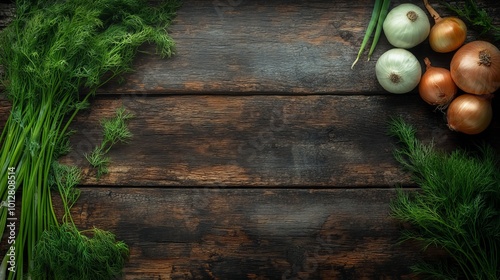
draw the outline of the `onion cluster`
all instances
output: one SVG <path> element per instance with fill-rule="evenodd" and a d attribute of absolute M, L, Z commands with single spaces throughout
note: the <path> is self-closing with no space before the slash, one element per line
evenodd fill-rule
<path fill-rule="evenodd" d="M 491 123 L 493 114 L 491 101 L 494 92 L 500 88 L 500 50 L 489 42 L 476 40 L 468 43 L 459 48 L 453 56 L 450 65 L 450 70 L 431 66 L 429 59 L 425 57 L 426 70 L 419 83 L 419 93 L 423 100 L 429 104 L 437 106 L 442 109 L 446 109 L 446 116 L 448 127 L 452 130 L 467 134 L 478 134 L 484 131 Z M 462 91 L 460 96 L 456 97 L 458 89 Z"/>
<path fill-rule="evenodd" d="M 494 92 L 500 88 L 500 50 L 489 42 L 477 40 L 466 44 L 459 49 L 454 55 L 451 61 L 450 68 L 451 77 L 453 81 L 464 93 L 451 102 L 447 111 L 447 116 L 448 126 L 453 130 L 468 134 L 477 134 L 482 132 L 488 127 L 492 120 L 492 108 L 491 101 Z"/>
<path fill-rule="evenodd" d="M 419 21 L 405 21 L 405 16 L 411 13 L 406 10 L 415 11 L 416 19 L 422 19 L 421 12 L 418 7 L 410 5 L 402 5 L 395 8 L 391 17 L 387 17 L 384 23 L 384 31 L 390 43 L 397 48 L 410 48 L 421 42 L 422 34 L 428 34 L 427 38 L 432 50 L 438 53 L 446 53 L 455 52 L 451 60 L 449 69 L 432 66 L 428 58 L 424 58 L 425 71 L 417 83 L 420 96 L 427 103 L 445 111 L 448 127 L 452 130 L 467 134 L 480 134 L 491 124 L 493 113 L 491 101 L 495 92 L 500 88 L 500 50 L 489 42 L 477 40 L 466 43 L 467 28 L 464 22 L 456 17 L 449 17 L 441 18 L 427 0 L 423 0 L 425 6 L 435 23 L 429 31 L 425 20 Z M 377 78 L 384 89 L 394 93 L 404 93 L 413 90 L 418 75 L 411 55 L 398 50 L 399 56 L 388 59 L 390 53 L 395 54 L 394 49 L 381 56 L 376 66 Z M 391 77 L 395 77 L 395 73 L 399 75 L 396 83 Z M 413 81 L 405 85 L 400 81 Z M 405 38 L 414 38 L 407 42 Z M 392 31 L 392 35 L 386 33 Z"/>
<path fill-rule="evenodd" d="M 491 101 L 494 92 L 500 88 L 500 50 L 490 43 L 476 40 L 464 45 L 453 55 L 450 65 L 450 70 L 443 68 L 432 67 L 428 57 L 424 60 L 427 66 L 426 70 L 419 83 L 419 93 L 422 99 L 429 104 L 437 106 L 442 109 L 447 109 L 446 115 L 449 129 L 467 134 L 478 134 L 485 130 L 492 121 L 492 108 Z M 455 98 L 458 88 L 462 91 L 461 95 Z"/>

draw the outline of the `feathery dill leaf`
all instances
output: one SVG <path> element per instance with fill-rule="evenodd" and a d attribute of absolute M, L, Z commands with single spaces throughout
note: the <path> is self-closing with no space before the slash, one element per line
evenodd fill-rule
<path fill-rule="evenodd" d="M 35 260 L 31 276 L 35 279 L 72 280 L 92 279 L 103 280 L 115 279 L 122 274 L 122 269 L 129 254 L 128 246 L 121 241 L 116 241 L 115 237 L 112 233 L 95 228 L 86 232 L 80 232 L 73 224 L 65 223 L 60 226 L 51 228 L 45 231 L 40 238 L 35 248 L 34 256 Z"/>
<path fill-rule="evenodd" d="M 130 140 L 133 136 L 127 125 L 128 121 L 135 116 L 131 113 L 126 111 L 125 107 L 121 107 L 117 109 L 113 118 L 106 119 L 102 120 L 101 125 L 103 129 L 103 139 L 99 146 L 96 146 L 90 154 L 85 154 L 85 157 L 92 167 L 97 170 L 97 179 L 108 172 L 108 166 L 110 162 L 110 158 L 106 156 L 106 155 L 115 144 L 120 143 L 125 143 Z"/>
<path fill-rule="evenodd" d="M 446 153 L 437 150 L 433 144 L 425 144 L 417 139 L 415 129 L 400 118 L 391 121 L 390 134 L 399 140 L 400 147 L 395 150 L 395 157 L 413 176 L 416 183 L 421 187 L 421 191 L 409 194 L 399 189 L 396 197 L 391 204 L 391 212 L 393 217 L 412 226 L 410 230 L 403 231 L 402 240 L 418 240 L 425 249 L 430 246 L 435 246 L 446 250 L 454 262 L 444 265 L 440 263 L 425 263 L 415 266 L 415 272 L 430 276 L 434 279 L 456 279 L 457 273 L 461 278 L 470 279 L 499 280 L 500 274 L 500 174 L 496 152 L 489 146 L 483 145 L 478 153 L 469 153 L 461 149 Z"/>
<path fill-rule="evenodd" d="M 75 166 L 71 166 L 59 163 L 57 160 L 52 163 L 52 169 L 49 176 L 49 184 L 51 188 L 57 190 L 61 196 L 62 204 L 64 211 L 63 221 L 72 221 L 70 210 L 79 198 L 81 191 L 77 187 L 82 177 L 82 173 L 80 169 Z"/>

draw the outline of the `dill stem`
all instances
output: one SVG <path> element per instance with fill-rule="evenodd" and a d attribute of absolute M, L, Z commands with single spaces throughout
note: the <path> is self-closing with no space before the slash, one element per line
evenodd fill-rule
<path fill-rule="evenodd" d="M 49 174 L 55 145 L 57 138 L 63 136 L 52 129 L 62 126 L 64 118 L 62 114 L 70 99 L 64 97 L 54 110 L 53 100 L 49 98 L 44 101 L 37 111 L 29 110 L 25 112 L 31 112 L 31 116 L 22 116 L 26 120 L 31 120 L 26 128 L 22 129 L 18 123 L 9 118 L 7 125 L 8 132 L 2 151 L 2 158 L 5 158 L 7 163 L 2 171 L 2 180 L 7 180 L 7 168 L 17 161 L 16 171 L 17 175 L 16 186 L 24 185 L 21 200 L 21 207 L 19 232 L 16 238 L 16 256 L 21 259 L 26 255 L 29 261 L 33 259 L 33 251 L 24 248 L 33 248 L 44 230 L 57 223 L 57 218 L 52 205 L 50 187 L 45 179 Z M 25 149 L 27 143 L 41 143 L 36 150 Z M 2 224 L 6 222 L 7 211 L 2 207 Z M 23 267 L 19 265 L 16 275 L 23 275 Z M 13 279 L 13 274 L 9 274 L 9 279 Z M 27 139 L 24 141 L 15 141 L 23 138 Z M 7 195 L 5 190 L 1 197 Z M 6 227 L 2 225 L 2 230 Z"/>
<path fill-rule="evenodd" d="M 443 246 L 449 253 L 452 258 L 456 261 L 463 271 L 468 273 L 468 275 L 474 275 L 474 273 L 470 266 L 465 264 L 463 259 L 461 258 L 465 257 L 469 262 L 475 266 L 474 261 L 476 260 L 475 256 L 473 259 L 469 254 L 470 253 L 474 253 L 474 251 L 472 250 L 467 250 L 472 252 L 468 252 L 464 250 L 461 244 L 466 244 L 468 248 L 470 245 L 468 241 L 462 242 L 457 241 L 454 236 L 453 232 L 449 232 L 447 237 L 445 238 L 452 241 L 453 247 L 447 246 Z"/>

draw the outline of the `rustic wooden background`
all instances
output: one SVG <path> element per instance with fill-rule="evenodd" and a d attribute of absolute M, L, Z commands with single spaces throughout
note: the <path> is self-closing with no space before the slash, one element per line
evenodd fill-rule
<path fill-rule="evenodd" d="M 403 95 L 388 94 L 377 84 L 374 69 L 378 57 L 390 47 L 383 35 L 371 62 L 360 61 L 352 71 L 350 67 L 356 55 L 373 7 L 373 1 L 322 0 L 308 1 L 186 0 L 169 31 L 177 43 L 176 55 L 163 61 L 153 54 L 154 48 L 145 45 L 134 63 L 135 72 L 126 76 L 123 83 L 114 82 L 99 91 L 89 110 L 80 114 L 72 127 L 78 131 L 72 139 L 73 151 L 61 161 L 82 167 L 87 175 L 81 185 L 82 195 L 73 212 L 79 228 L 97 227 L 112 231 L 130 246 L 131 254 L 124 279 L 413 279 L 409 267 L 423 255 L 414 244 L 397 244 L 401 225 L 390 217 L 389 205 L 398 185 L 415 192 L 416 186 L 391 156 L 396 142 L 387 135 L 388 119 L 400 115 L 416 127 L 422 140 L 431 141 L 444 150 L 467 147 L 484 140 L 500 151 L 500 104 L 494 99 L 494 120 L 489 129 L 480 135 L 466 136 L 450 131 L 446 126 L 443 114 L 423 102 L 416 91 Z M 121 104 L 137 116 L 129 123 L 134 136 L 130 143 L 116 147 L 111 153 L 110 174 L 96 181 L 83 158 L 100 140 L 99 119 L 110 116 Z M 435 66 L 447 67 L 452 55 L 436 55 L 426 42 L 410 50 L 422 61 L 427 55 Z M 0 25 L 5 25 L 12 14 L 12 4 L 0 4 Z M 0 127 L 9 113 L 9 102 L 0 99 Z M 500 5 L 497 1 L 480 1 L 494 15 L 499 15 Z M 450 14 L 440 6 L 436 6 L 443 15 Z M 471 30 L 469 40 L 478 34 Z M 403 2 L 393 0 L 392 7 Z M 411 1 L 422 7 L 421 1 Z"/>

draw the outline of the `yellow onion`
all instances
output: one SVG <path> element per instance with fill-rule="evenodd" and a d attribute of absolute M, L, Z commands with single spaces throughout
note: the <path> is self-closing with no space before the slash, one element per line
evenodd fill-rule
<path fill-rule="evenodd" d="M 449 17 L 441 18 L 439 14 L 435 11 L 429 3 L 428 0 L 424 0 L 424 3 L 428 11 L 435 20 L 435 25 L 431 29 L 429 35 L 429 42 L 432 49 L 437 52 L 441 53 L 445 53 L 450 52 L 456 50 L 463 45 L 466 39 L 467 32 L 467 28 L 464 22 L 460 19 L 456 17 Z"/>
<path fill-rule="evenodd" d="M 450 71 L 444 68 L 431 66 L 430 60 L 426 57 L 424 61 L 426 65 L 426 70 L 421 79 L 418 87 L 421 98 L 426 102 L 431 105 L 435 105 L 441 107 L 446 107 L 456 94 L 458 89 L 451 77 Z"/>
<path fill-rule="evenodd" d="M 492 120 L 493 112 L 491 102 L 489 98 L 485 96 L 481 96 L 470 94 L 463 94 L 454 99 L 450 104 L 447 111 L 447 117 L 448 127 L 452 130 L 472 135 L 483 132 L 490 124 Z"/>
<path fill-rule="evenodd" d="M 466 44 L 459 49 L 454 55 L 451 61 L 450 68 L 451 75 L 453 80 L 458 87 L 465 92 L 478 95 L 491 94 L 500 88 L 500 50 L 489 42 L 477 40 Z"/>

